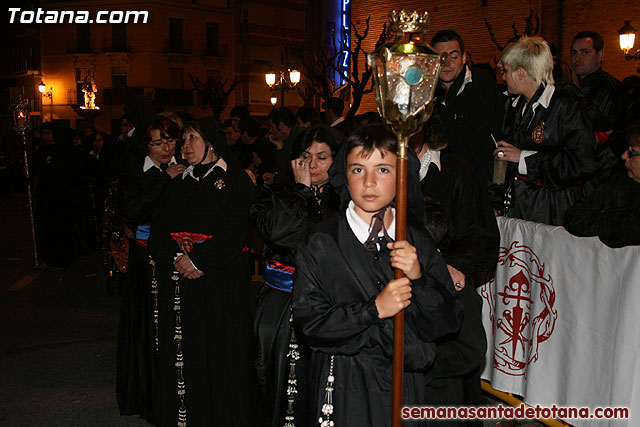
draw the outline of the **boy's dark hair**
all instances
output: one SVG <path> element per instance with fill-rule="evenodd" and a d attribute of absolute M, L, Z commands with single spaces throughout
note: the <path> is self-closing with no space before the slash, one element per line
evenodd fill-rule
<path fill-rule="evenodd" d="M 310 123 L 312 127 L 320 123 L 320 119 L 318 114 L 314 107 L 303 107 L 298 110 L 296 117 L 303 123 Z"/>
<path fill-rule="evenodd" d="M 260 136 L 262 132 L 261 127 L 258 121 L 251 117 L 247 117 L 240 120 L 238 126 L 241 132 L 246 132 L 251 138 Z"/>
<path fill-rule="evenodd" d="M 313 143 L 315 141 L 327 144 L 331 151 L 332 157 L 335 158 L 339 149 L 344 142 L 344 136 L 338 131 L 326 125 L 318 125 L 308 129 L 299 136 L 294 142 L 292 149 L 292 158 L 295 159 L 301 156 L 301 154 L 309 148 Z"/>
<path fill-rule="evenodd" d="M 431 47 L 437 43 L 440 43 L 452 41 L 457 41 L 459 45 L 461 55 L 465 50 L 464 43 L 460 35 L 456 32 L 447 28 L 446 30 L 442 30 L 436 33 L 431 40 L 430 43 Z"/>
<path fill-rule="evenodd" d="M 344 102 L 341 98 L 333 97 L 323 102 L 322 107 L 326 110 L 330 110 L 337 116 L 342 116 L 344 109 Z"/>
<path fill-rule="evenodd" d="M 237 117 L 241 119 L 248 118 L 250 117 L 250 113 L 249 109 L 245 106 L 244 105 L 240 105 L 233 108 L 230 113 L 230 117 Z"/>
<path fill-rule="evenodd" d="M 285 107 L 279 107 L 272 110 L 269 114 L 269 118 L 278 128 L 281 122 L 291 129 L 294 127 L 296 120 L 295 116 L 291 110 Z"/>
<path fill-rule="evenodd" d="M 593 47 L 596 52 L 602 51 L 604 47 L 604 41 L 601 35 L 594 31 L 582 31 L 577 33 L 573 39 L 571 44 L 578 39 L 591 38 L 593 42 Z"/>
<path fill-rule="evenodd" d="M 373 124 L 368 124 L 359 128 L 350 135 L 346 143 L 346 155 L 348 156 L 350 152 L 359 147 L 362 149 L 362 156 L 367 158 L 377 149 L 384 158 L 385 152 L 396 154 L 398 143 L 395 134 L 382 125 L 377 123 Z"/>

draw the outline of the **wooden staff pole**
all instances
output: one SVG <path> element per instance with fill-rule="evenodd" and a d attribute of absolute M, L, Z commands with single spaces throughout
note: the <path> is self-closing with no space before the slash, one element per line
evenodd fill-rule
<path fill-rule="evenodd" d="M 394 316 L 393 362 L 392 405 L 392 427 L 401 427 L 401 414 L 402 404 L 403 382 L 404 342 L 404 313 L 404 309 Z M 396 241 L 406 240 L 407 191 L 408 161 L 408 138 L 403 136 L 398 136 L 398 144 L 396 174 Z M 395 268 L 395 278 L 399 279 L 405 276 L 402 270 Z"/>

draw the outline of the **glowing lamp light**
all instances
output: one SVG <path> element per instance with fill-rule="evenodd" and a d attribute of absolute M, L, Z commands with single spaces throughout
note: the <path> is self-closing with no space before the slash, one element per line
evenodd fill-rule
<path fill-rule="evenodd" d="M 271 86 L 275 85 L 276 80 L 276 76 L 274 72 L 270 72 L 265 74 L 265 78 L 267 85 Z"/>
<path fill-rule="evenodd" d="M 299 83 L 301 78 L 301 74 L 300 71 L 296 70 L 291 70 L 289 73 L 290 80 L 293 85 L 295 85 Z"/>
<path fill-rule="evenodd" d="M 270 99 L 271 104 L 275 107 L 276 103 L 277 105 L 278 98 L 274 96 L 273 95 Z"/>
<path fill-rule="evenodd" d="M 45 93 L 46 87 L 45 83 L 41 80 L 41 81 L 38 86 L 38 89 L 40 93 Z"/>
<path fill-rule="evenodd" d="M 635 34 L 637 31 L 637 29 L 630 25 L 630 21 L 626 20 L 623 27 L 618 30 L 620 46 L 621 50 L 626 54 L 633 48 L 635 40 Z"/>

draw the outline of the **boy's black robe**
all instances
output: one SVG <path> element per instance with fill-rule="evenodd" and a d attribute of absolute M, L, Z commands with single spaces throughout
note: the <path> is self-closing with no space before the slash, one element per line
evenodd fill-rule
<path fill-rule="evenodd" d="M 379 319 L 375 301 L 379 293 L 394 276 L 390 263 L 389 252 L 386 248 L 376 253 L 367 251 L 355 236 L 342 212 L 319 225 L 310 235 L 307 245 L 298 252 L 293 301 L 295 324 L 302 337 L 313 350 L 310 381 L 314 386 L 312 402 L 315 411 L 307 425 L 317 422 L 324 399 L 331 355 L 335 355 L 335 389 L 333 396 L 334 412 L 332 418 L 336 425 L 388 426 L 391 422 L 393 319 Z M 423 372 L 435 358 L 434 339 L 457 330 L 462 309 L 455 292 L 444 261 L 427 232 L 408 227 L 407 240 L 417 248 L 423 276 L 413 283 L 411 305 L 406 309 L 405 326 L 405 367 L 403 403 L 420 405 L 423 397 Z"/>

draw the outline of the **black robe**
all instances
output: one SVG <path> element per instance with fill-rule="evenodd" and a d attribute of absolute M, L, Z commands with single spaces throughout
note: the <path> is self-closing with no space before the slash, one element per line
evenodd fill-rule
<path fill-rule="evenodd" d="M 311 381 L 315 404 L 308 425 L 317 423 L 324 401 L 331 356 L 335 356 L 333 401 L 334 409 L 332 418 L 336 425 L 389 426 L 391 418 L 393 319 L 379 319 L 375 301 L 379 293 L 394 276 L 387 248 L 376 253 L 368 252 L 351 230 L 344 213 L 340 213 L 319 225 L 310 235 L 307 244 L 298 252 L 293 301 L 294 316 L 297 329 L 312 350 Z M 405 318 L 405 365 L 403 403 L 417 405 L 423 402 L 423 371 L 432 363 L 435 356 L 435 345 L 432 340 L 458 329 L 461 309 L 443 259 L 426 231 L 408 227 L 406 239 L 417 248 L 423 274 L 421 278 L 413 282 L 411 305 L 407 308 Z"/>
<path fill-rule="evenodd" d="M 606 245 L 613 248 L 618 248 L 631 245 L 640 245 L 640 184 L 629 177 L 625 170 L 612 177 L 586 199 L 579 201 L 565 212 L 565 228 L 572 234 L 583 237 L 596 236 Z"/>
<path fill-rule="evenodd" d="M 447 230 L 438 246 L 447 262 L 470 278 L 477 274 L 493 270 L 497 261 L 500 236 L 495 217 L 487 196 L 486 191 L 470 164 L 460 157 L 451 153 L 441 152 L 441 171 L 432 162 L 425 178 L 421 181 L 422 193 L 439 202 L 444 208 L 447 219 Z"/>
<path fill-rule="evenodd" d="M 119 409 L 122 415 L 140 414 L 143 419 L 152 420 L 154 416 L 153 399 L 153 391 L 155 379 L 156 358 L 155 345 L 155 331 L 153 323 L 153 297 L 151 293 L 151 283 L 152 275 L 146 241 L 139 242 L 135 239 L 130 239 L 128 264 L 121 303 L 118 336 L 116 390 Z M 150 223 L 153 215 L 167 186 L 171 180 L 169 175 L 153 166 L 143 173 L 144 158 L 131 160 L 120 182 L 120 191 L 122 214 L 134 234 L 139 225 Z"/>
<path fill-rule="evenodd" d="M 592 101 L 608 122 L 607 130 L 613 130 L 613 132 L 607 141 L 606 147 L 612 151 L 614 158 L 618 160 L 627 146 L 624 134 L 628 120 L 627 108 L 628 104 L 627 96 L 620 82 L 600 67 L 599 69 L 585 77 L 579 78 L 580 90 L 587 99 Z"/>
<path fill-rule="evenodd" d="M 437 355 L 433 364 L 425 373 L 425 403 L 429 405 L 442 406 L 478 405 L 482 404 L 480 377 L 487 346 L 485 333 L 482 321 L 482 301 L 476 290 L 477 280 L 494 269 L 498 258 L 500 236 L 495 217 L 488 201 L 486 191 L 469 163 L 454 154 L 441 152 L 441 171 L 432 163 L 425 178 L 421 182 L 423 194 L 438 202 L 444 211 L 447 231 L 437 244 L 447 263 L 465 274 L 465 288 L 458 293 L 464 307 L 464 316 L 459 332 L 437 340 Z M 446 425 L 465 425 L 466 421 L 448 421 Z M 428 219 L 431 213 L 428 207 L 426 214 Z"/>
<path fill-rule="evenodd" d="M 445 136 L 448 144 L 446 150 L 461 156 L 471 164 L 484 185 L 490 181 L 490 172 L 493 159 L 492 153 L 495 147 L 491 135 L 499 139 L 504 112 L 503 101 L 494 79 L 486 71 L 476 68 L 472 69 L 472 81 L 466 84 L 462 91 L 460 91 L 466 75 L 467 65 L 452 84 L 446 94 L 439 85 L 436 94 L 438 98 L 435 114 L 441 120 Z"/>
<path fill-rule="evenodd" d="M 176 287 L 172 278 L 174 258 L 179 251 L 178 244 L 171 238 L 170 233 L 179 232 L 199 233 L 211 236 L 207 241 L 195 244 L 189 256 L 196 267 L 204 273 L 203 277 L 193 280 L 186 279 L 177 274 L 181 300 L 182 349 L 184 358 L 185 401 L 188 425 L 245 426 L 250 424 L 251 383 L 253 376 L 252 362 L 253 358 L 248 253 L 244 250 L 249 228 L 248 210 L 254 196 L 254 187 L 246 173 L 233 162 L 227 162 L 227 172 L 218 166 L 199 181 L 189 175 L 177 178 L 170 183 L 154 217 L 149 242 L 149 250 L 156 262 L 160 307 L 158 375 L 157 379 L 156 422 L 161 426 L 175 426 L 178 418 L 178 406 L 175 328 L 174 294 Z"/>
<path fill-rule="evenodd" d="M 310 188 L 302 184 L 265 186 L 264 196 L 251 207 L 251 216 L 258 232 L 265 242 L 265 259 L 274 260 L 286 265 L 295 267 L 295 256 L 298 250 L 304 243 L 310 231 L 315 225 L 335 212 L 339 204 L 338 196 L 332 188 L 328 185 L 323 188 L 318 202 Z M 272 288 L 265 284 L 260 288 L 254 329 L 258 343 L 258 356 L 256 365 L 261 388 L 261 399 L 258 411 L 258 425 L 270 425 L 274 427 L 280 427 L 284 424 L 287 402 L 286 388 L 290 368 L 288 355 L 291 335 L 291 324 L 289 320 L 291 309 L 291 294 L 283 291 Z M 307 419 L 308 401 L 306 377 L 309 354 L 308 348 L 299 341 L 300 358 L 295 365 L 297 384 L 297 393 L 294 399 L 294 415 L 297 422 Z"/>
<path fill-rule="evenodd" d="M 505 185 L 490 184 L 491 200 L 493 207 L 507 216 L 553 225 L 563 225 L 564 211 L 583 195 L 582 183 L 593 175 L 595 168 L 595 140 L 588 120 L 580 102 L 568 92 L 560 88 L 556 88 L 546 108 L 541 104 L 533 111 L 531 105 L 539 99 L 544 89 L 542 84 L 528 105 L 525 97 L 521 96 L 508 104 L 503 125 L 503 140 L 522 150 L 534 150 L 535 154 L 526 157 L 527 176 L 518 175 L 518 163 L 508 163 Z M 505 209 L 505 197 L 509 205 Z"/>

